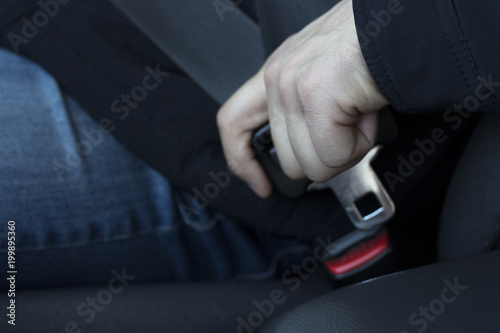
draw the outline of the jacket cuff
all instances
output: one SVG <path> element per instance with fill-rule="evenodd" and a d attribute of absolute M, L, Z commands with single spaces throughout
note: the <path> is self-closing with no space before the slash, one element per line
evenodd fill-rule
<path fill-rule="evenodd" d="M 378 87 L 392 105 L 399 111 L 411 113 L 436 110 L 442 110 L 463 104 L 465 98 L 474 94 L 477 86 L 483 84 L 469 55 L 470 51 L 464 39 L 452 1 L 373 0 L 353 0 L 353 9 L 358 37 L 365 60 Z"/>

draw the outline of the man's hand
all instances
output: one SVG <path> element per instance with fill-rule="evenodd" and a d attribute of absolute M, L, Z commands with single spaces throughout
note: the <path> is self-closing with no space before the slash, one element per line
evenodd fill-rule
<path fill-rule="evenodd" d="M 296 34 L 287 39 L 270 57 L 261 70 L 235 93 L 219 111 L 217 119 L 225 155 L 232 170 L 241 178 L 262 198 L 271 195 L 272 186 L 262 168 L 255 159 L 250 147 L 251 135 L 259 127 L 269 120 L 273 139 L 282 168 L 287 175 L 295 179 L 307 177 L 314 181 L 326 181 L 357 163 L 373 146 L 377 132 L 377 111 L 388 104 L 376 86 L 363 59 L 356 33 L 351 0 L 342 0 L 338 5 Z"/>

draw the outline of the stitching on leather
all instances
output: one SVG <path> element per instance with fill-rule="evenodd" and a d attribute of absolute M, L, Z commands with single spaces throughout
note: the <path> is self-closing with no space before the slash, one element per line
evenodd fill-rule
<path fill-rule="evenodd" d="M 390 85 L 394 92 L 397 96 L 399 99 L 399 101 L 408 111 L 410 108 L 407 104 L 403 99 L 399 92 L 396 88 L 393 82 L 390 77 L 386 67 L 383 61 L 379 50 L 376 43 L 375 42 L 372 37 L 372 39 L 374 48 L 381 66 L 383 69 L 385 76 L 389 82 Z M 364 0 L 366 17 L 370 17 L 370 14 L 368 10 L 367 0 Z"/>
<path fill-rule="evenodd" d="M 376 83 L 379 88 L 384 96 L 385 96 L 387 100 L 390 100 L 389 95 L 386 90 L 384 86 L 381 83 L 377 75 L 374 74 L 376 74 L 374 69 L 371 63 L 371 60 L 369 59 L 365 59 L 368 67 L 372 76 Z M 356 13 L 358 8 L 356 0 L 354 0 L 353 3 L 353 9 L 354 13 Z M 366 48 L 361 48 L 364 49 Z"/>
<path fill-rule="evenodd" d="M 471 66 L 476 77 L 482 74 L 479 70 L 477 65 L 471 53 L 470 46 L 465 39 L 465 35 L 463 30 L 460 24 L 458 16 L 458 12 L 455 5 L 452 5 L 453 0 L 448 1 L 448 7 L 453 21 L 455 25 L 455 28 L 459 35 L 461 40 L 462 46 L 467 56 L 469 62 Z M 500 102 L 493 96 L 495 95 L 490 94 L 490 98 L 496 106 L 500 106 Z M 489 109 L 494 110 L 486 104 L 485 106 Z"/>
<path fill-rule="evenodd" d="M 443 27 L 444 32 L 445 36 L 446 39 L 451 52 L 452 52 L 454 59 L 461 74 L 468 91 L 471 93 L 472 89 L 467 78 L 464 70 L 459 60 L 456 52 L 451 41 L 446 25 L 443 18 L 442 13 L 439 7 L 438 0 L 435 0 L 435 5 L 438 15 L 440 21 Z"/>
<path fill-rule="evenodd" d="M 435 4 L 439 19 L 442 25 L 449 48 L 452 53 L 458 68 L 461 74 L 463 79 L 466 86 L 466 91 L 469 95 L 474 96 L 474 88 L 471 83 L 467 76 L 466 71 L 458 58 L 457 52 L 451 40 L 450 35 L 445 22 L 443 16 L 442 12 L 439 7 L 438 0 L 435 0 Z M 456 28 L 462 42 L 462 46 L 464 47 L 464 51 L 466 54 L 468 50 L 464 44 L 462 31 L 460 29 L 457 25 L 457 23 L 455 20 L 455 12 L 451 4 L 451 0 L 449 0 L 448 3 L 449 14 L 450 14 L 455 24 L 455 28 Z M 483 102 L 482 104 L 488 109 L 492 110 L 492 108 L 487 105 Z M 472 68 L 474 73 L 476 73 L 475 69 L 476 67 L 471 63 Z M 468 53 L 469 61 L 473 61 Z"/>

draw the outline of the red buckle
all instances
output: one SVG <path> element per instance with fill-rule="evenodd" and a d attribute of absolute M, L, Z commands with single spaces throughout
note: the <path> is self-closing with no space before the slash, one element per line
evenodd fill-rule
<path fill-rule="evenodd" d="M 383 229 L 379 235 L 355 248 L 341 256 L 336 258 L 329 259 L 325 262 L 326 266 L 333 275 L 338 276 L 343 276 L 352 273 L 369 264 L 387 251 L 389 247 L 389 238 L 386 229 Z"/>

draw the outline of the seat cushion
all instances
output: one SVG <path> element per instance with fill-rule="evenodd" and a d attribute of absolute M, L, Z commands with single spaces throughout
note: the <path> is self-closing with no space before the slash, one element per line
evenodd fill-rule
<path fill-rule="evenodd" d="M 337 290 L 301 305 L 276 318 L 261 331 L 265 333 L 322 332 L 334 333 L 367 332 L 399 332 L 404 333 L 421 332 L 496 332 L 500 326 L 500 267 L 500 250 L 483 254 L 463 260 L 436 264 L 389 275 Z"/>

